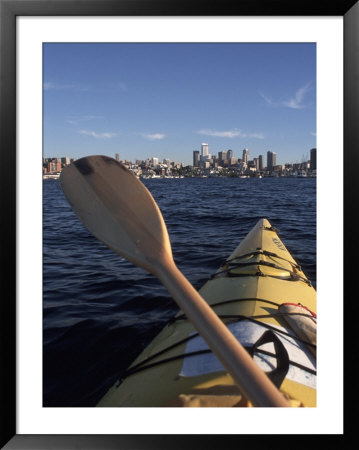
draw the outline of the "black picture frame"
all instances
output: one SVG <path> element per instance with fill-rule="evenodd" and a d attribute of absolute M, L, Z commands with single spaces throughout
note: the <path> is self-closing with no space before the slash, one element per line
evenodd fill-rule
<path fill-rule="evenodd" d="M 0 446 L 7 449 L 70 449 L 74 448 L 87 449 L 157 449 L 226 448 L 249 444 L 268 445 L 268 439 L 276 439 L 278 435 L 265 436 L 261 435 L 102 435 L 17 435 L 16 430 L 16 237 L 16 28 L 16 17 L 23 16 L 343 16 L 344 22 L 344 181 L 345 236 L 351 236 L 344 243 L 344 256 L 350 255 L 350 250 L 355 247 L 356 199 L 353 183 L 356 175 L 354 171 L 358 167 L 359 97 L 359 2 L 355 0 L 343 0 L 336 2 L 305 0 L 294 2 L 259 0 L 245 0 L 213 2 L 167 0 L 0 0 L 0 68 L 1 72 L 0 123 L 0 179 L 2 219 L 1 252 L 3 263 L 1 272 L 2 284 L 2 293 L 0 305 L 1 361 L 1 398 Z M 351 333 L 355 313 L 350 313 L 353 306 L 345 304 L 346 330 Z M 330 436 L 331 440 L 348 436 L 353 429 L 354 419 L 352 414 L 345 422 L 345 436 Z M 344 274 L 344 286 L 349 286 L 355 270 L 348 267 Z M 296 445 L 302 445 L 308 441 L 308 435 L 297 435 Z M 344 350 L 346 365 L 350 360 L 348 343 Z"/>

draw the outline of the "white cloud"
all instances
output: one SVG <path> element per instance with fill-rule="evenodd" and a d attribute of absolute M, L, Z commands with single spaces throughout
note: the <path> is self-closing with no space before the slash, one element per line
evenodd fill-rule
<path fill-rule="evenodd" d="M 199 134 L 216 137 L 222 137 L 233 138 L 238 136 L 241 135 L 241 131 L 236 129 L 227 131 L 217 131 L 209 129 L 201 129 L 203 130 L 199 130 L 198 133 Z"/>
<path fill-rule="evenodd" d="M 87 85 L 67 84 L 63 84 L 51 82 L 44 82 L 43 87 L 44 91 L 48 91 L 52 90 L 59 91 L 66 91 L 70 90 L 81 91 L 89 91 L 92 89 L 91 86 Z"/>
<path fill-rule="evenodd" d="M 303 106 L 298 104 L 298 102 L 294 99 L 292 98 L 287 101 L 284 101 L 283 104 L 285 106 L 292 109 L 302 109 L 303 107 Z"/>
<path fill-rule="evenodd" d="M 223 131 L 219 131 L 208 129 L 202 129 L 197 132 L 198 134 L 215 137 L 233 138 L 238 137 L 242 137 L 263 139 L 265 137 L 260 133 L 245 133 L 238 129 L 235 129 Z"/>
<path fill-rule="evenodd" d="M 151 134 L 139 133 L 145 138 L 151 140 L 160 140 L 165 138 L 165 134 L 157 133 Z"/>
<path fill-rule="evenodd" d="M 312 87 L 311 88 L 312 83 L 310 82 L 297 90 L 294 96 L 286 100 L 282 101 L 273 101 L 270 97 L 263 93 L 259 91 L 259 95 L 265 100 L 266 104 L 272 107 L 284 106 L 293 109 L 302 109 L 307 107 L 303 102 L 305 95 L 310 91 Z"/>
<path fill-rule="evenodd" d="M 94 131 L 86 130 L 78 130 L 78 133 L 89 136 L 99 139 L 109 139 L 114 137 L 118 134 L 114 133 L 105 132 L 101 133 L 98 133 Z"/>
<path fill-rule="evenodd" d="M 43 82 L 43 87 L 44 91 L 65 91 L 88 92 L 128 92 L 127 84 L 121 80 L 115 81 L 117 82 L 94 85 L 74 83 L 60 83 L 49 81 Z"/>
<path fill-rule="evenodd" d="M 261 133 L 252 133 L 246 134 L 248 133 L 244 133 L 240 135 L 242 136 L 241 137 L 255 138 L 260 139 L 264 139 L 264 135 Z"/>
<path fill-rule="evenodd" d="M 273 101 L 273 100 L 263 93 L 261 92 L 259 92 L 259 94 L 265 101 L 269 106 L 277 106 L 278 104 L 274 102 Z"/>
<path fill-rule="evenodd" d="M 74 85 L 70 84 L 61 84 L 50 82 L 44 82 L 44 83 L 43 87 L 45 91 L 50 90 L 66 90 L 73 89 L 74 87 Z"/>
<path fill-rule="evenodd" d="M 92 115 L 86 115 L 82 116 L 71 116 L 67 118 L 67 122 L 71 124 L 78 124 L 79 122 L 95 120 L 102 119 L 104 119 L 104 116 Z"/>

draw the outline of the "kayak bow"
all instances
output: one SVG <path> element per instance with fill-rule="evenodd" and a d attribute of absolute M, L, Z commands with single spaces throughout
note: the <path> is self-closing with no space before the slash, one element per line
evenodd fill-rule
<path fill-rule="evenodd" d="M 288 251 L 267 219 L 261 219 L 212 277 L 204 285 L 198 292 L 220 317 L 261 368 L 284 395 L 292 406 L 316 407 L 316 292 L 300 267 Z M 252 406 L 242 393 L 232 377 L 225 369 L 181 311 L 180 311 L 137 358 L 96 406 L 141 406 Z"/>

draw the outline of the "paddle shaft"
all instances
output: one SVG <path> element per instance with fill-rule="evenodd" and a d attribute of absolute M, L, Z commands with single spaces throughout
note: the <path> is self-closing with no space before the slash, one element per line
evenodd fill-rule
<path fill-rule="evenodd" d="M 227 327 L 193 287 L 176 266 L 174 262 L 169 262 L 164 269 L 159 268 L 157 275 L 181 309 L 186 315 L 217 357 L 239 385 L 242 392 L 254 406 L 274 407 L 289 407 L 289 403 L 260 368 L 256 364 L 248 353 L 232 334 Z"/>

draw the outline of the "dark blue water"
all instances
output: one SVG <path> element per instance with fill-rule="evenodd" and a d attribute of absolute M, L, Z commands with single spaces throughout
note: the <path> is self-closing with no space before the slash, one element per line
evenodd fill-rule
<path fill-rule="evenodd" d="M 56 407 L 94 406 L 110 386 L 114 383 L 122 369 L 126 368 L 178 310 L 168 293 L 154 277 L 124 260 L 90 235 L 77 218 L 64 197 L 58 180 L 44 180 L 43 185 L 43 405 Z M 315 287 L 316 277 L 316 179 L 278 178 L 248 179 L 228 178 L 194 178 L 190 179 L 152 179 L 145 182 L 162 211 L 170 237 L 175 261 L 180 269 L 197 289 L 212 275 L 261 217 L 266 217 L 279 231 L 279 236 Z"/>

